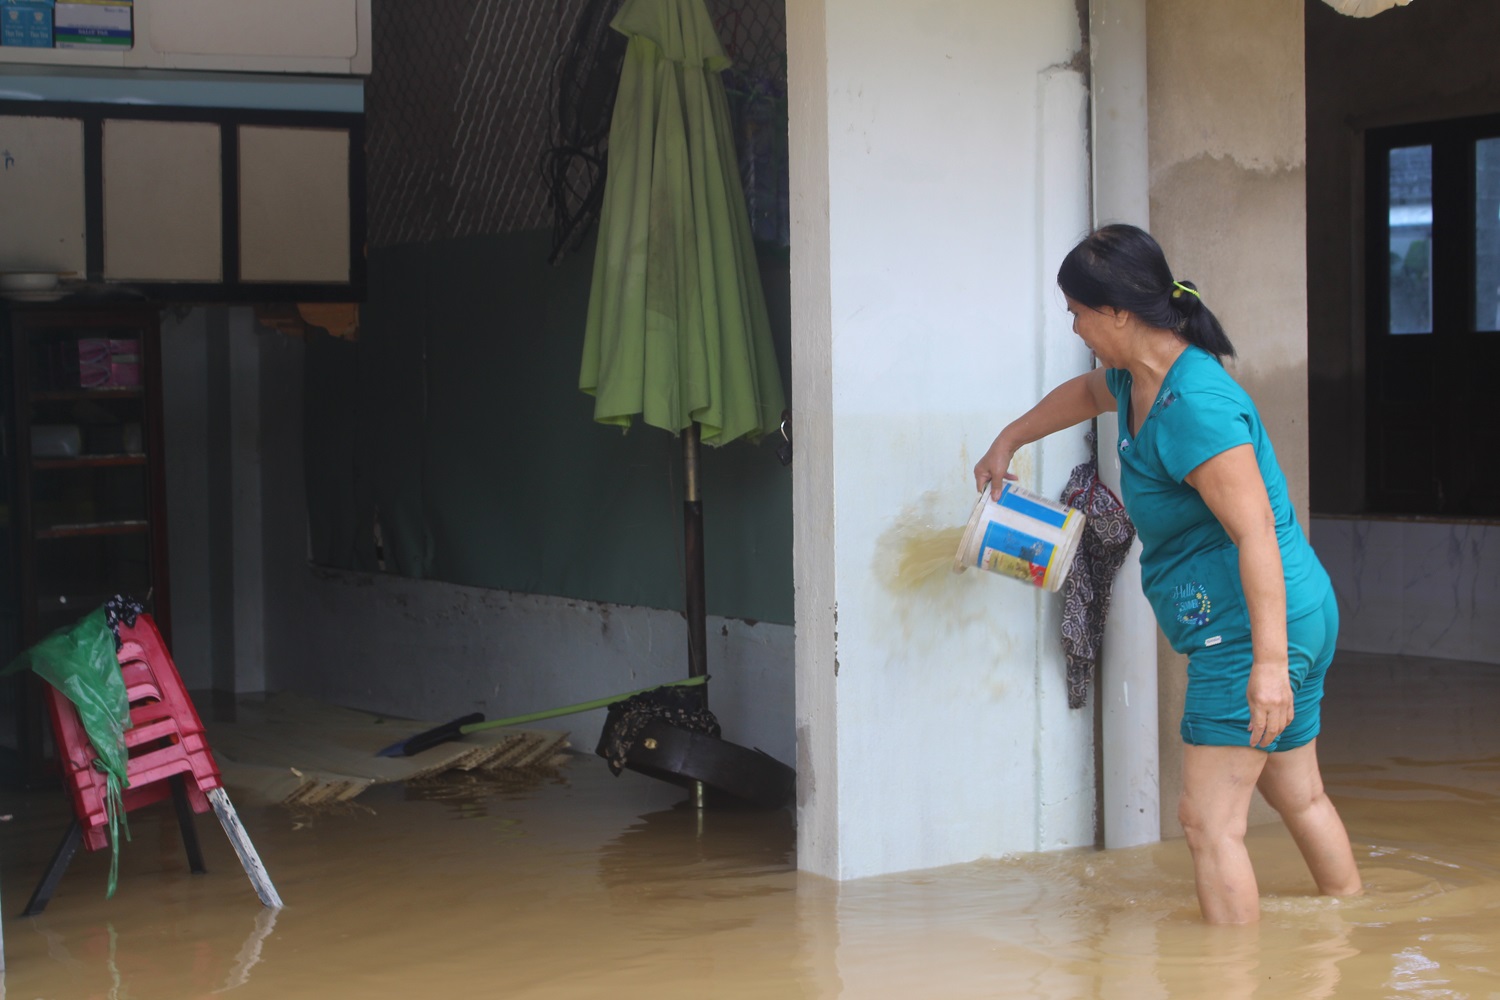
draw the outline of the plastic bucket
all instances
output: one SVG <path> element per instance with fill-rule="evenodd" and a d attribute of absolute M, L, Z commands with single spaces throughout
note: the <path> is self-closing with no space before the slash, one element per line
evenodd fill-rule
<path fill-rule="evenodd" d="M 972 566 L 1024 581 L 1050 592 L 1060 589 L 1070 569 L 1084 528 L 1085 518 L 1081 512 L 1027 491 L 1007 481 L 998 501 L 991 500 L 988 487 L 982 492 L 967 525 L 954 561 L 954 572 L 961 572 Z"/>

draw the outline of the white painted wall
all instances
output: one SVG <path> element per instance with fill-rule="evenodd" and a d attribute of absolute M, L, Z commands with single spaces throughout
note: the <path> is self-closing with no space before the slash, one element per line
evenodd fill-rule
<path fill-rule="evenodd" d="M 1000 428 L 1059 380 L 1088 369 L 1088 354 L 1072 334 L 1053 278 L 1058 261 L 1088 226 L 1085 84 L 1076 59 L 1081 42 L 1078 8 L 1071 0 L 972 0 L 939 4 L 914 0 L 813 0 L 788 7 L 793 175 L 793 374 L 799 449 L 794 475 L 798 631 L 799 865 L 841 879 L 1093 842 L 1092 714 L 1066 709 L 1055 597 L 976 570 L 909 594 L 892 593 L 879 570 L 891 531 L 914 519 L 942 527 L 963 525 L 975 498 L 970 470 Z M 1082 428 L 1018 456 L 1023 483 L 1055 496 L 1085 451 Z"/>

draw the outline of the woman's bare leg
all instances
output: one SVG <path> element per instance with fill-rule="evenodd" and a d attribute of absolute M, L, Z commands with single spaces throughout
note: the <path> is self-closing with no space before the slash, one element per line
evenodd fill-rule
<path fill-rule="evenodd" d="M 1325 793 L 1317 761 L 1314 740 L 1300 748 L 1271 754 L 1261 774 L 1259 788 L 1264 798 L 1281 816 L 1298 846 L 1321 893 L 1334 896 L 1352 895 L 1361 892 L 1362 885 L 1346 830 L 1334 806 Z"/>
<path fill-rule="evenodd" d="M 1179 805 L 1179 816 L 1192 853 L 1198 898 L 1205 921 L 1216 924 L 1240 924 L 1258 921 L 1260 913 L 1257 881 L 1244 843 L 1250 801 L 1269 755 L 1265 751 L 1252 748 L 1184 745 L 1183 793 Z"/>

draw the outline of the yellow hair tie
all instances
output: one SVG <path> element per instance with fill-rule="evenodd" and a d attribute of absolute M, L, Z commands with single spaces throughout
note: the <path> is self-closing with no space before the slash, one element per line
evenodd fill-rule
<path fill-rule="evenodd" d="M 1183 292 L 1187 292 L 1197 297 L 1202 300 L 1201 293 L 1194 289 L 1174 280 L 1175 289 L 1171 294 L 1171 298 L 1180 298 Z"/>

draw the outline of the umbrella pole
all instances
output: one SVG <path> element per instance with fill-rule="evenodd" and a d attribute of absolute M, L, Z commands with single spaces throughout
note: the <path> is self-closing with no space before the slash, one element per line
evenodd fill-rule
<path fill-rule="evenodd" d="M 685 611 L 688 625 L 689 677 L 706 675 L 706 610 L 703 544 L 703 517 L 699 476 L 700 427 L 692 421 L 683 433 L 684 506 Z M 694 781 L 692 789 L 694 805 L 701 811 L 704 806 L 704 787 L 702 781 Z M 707 707 L 706 684 L 699 692 L 703 707 Z"/>
<path fill-rule="evenodd" d="M 703 542 L 703 515 L 700 491 L 699 461 L 700 445 L 700 426 L 694 421 L 683 433 L 684 483 L 684 547 L 686 594 L 685 609 L 689 631 L 689 677 L 697 677 L 707 673 L 706 656 L 706 613 Z"/>

